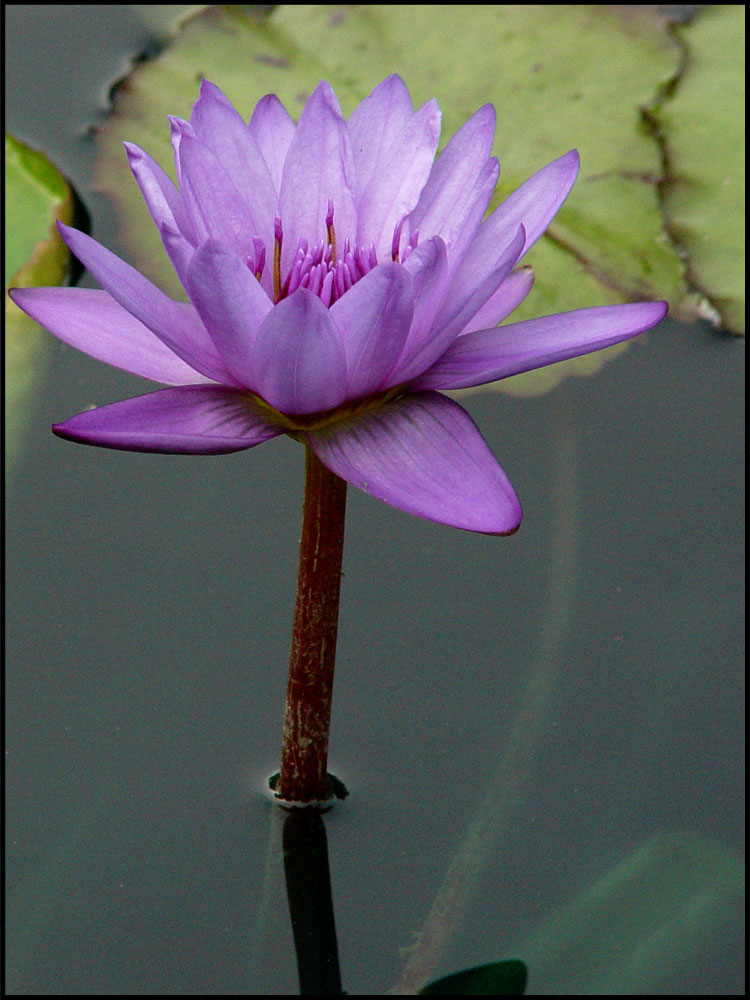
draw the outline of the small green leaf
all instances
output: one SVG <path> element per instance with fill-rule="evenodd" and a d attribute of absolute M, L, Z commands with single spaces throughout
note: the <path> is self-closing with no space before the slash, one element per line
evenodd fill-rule
<path fill-rule="evenodd" d="M 13 304 L 7 294 L 7 287 L 59 285 L 67 272 L 69 253 L 55 226 L 57 219 L 70 224 L 73 214 L 71 191 L 61 175 L 43 154 L 31 149 L 6 133 L 5 140 L 6 169 L 5 190 L 6 218 L 5 316 L 6 324 L 6 385 L 5 406 L 7 455 L 6 470 L 10 469 L 20 450 L 22 433 L 46 368 L 51 339 L 40 327 Z"/>
<path fill-rule="evenodd" d="M 419 991 L 421 995 L 505 995 L 518 996 L 523 995 L 527 979 L 527 971 L 525 963 L 519 960 L 507 960 L 480 966 L 453 974 L 432 982 Z"/>

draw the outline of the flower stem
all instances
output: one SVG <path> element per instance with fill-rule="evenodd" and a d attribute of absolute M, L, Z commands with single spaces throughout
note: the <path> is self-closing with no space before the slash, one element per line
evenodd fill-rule
<path fill-rule="evenodd" d="M 281 769 L 275 791 L 277 797 L 289 803 L 309 804 L 328 800 L 331 796 L 327 775 L 327 760 L 344 535 L 347 484 L 324 466 L 310 448 L 306 446 L 306 472 L 296 600 L 282 741 Z"/>

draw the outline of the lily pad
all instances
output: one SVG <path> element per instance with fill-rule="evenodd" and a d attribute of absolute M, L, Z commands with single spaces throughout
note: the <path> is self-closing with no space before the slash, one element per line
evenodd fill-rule
<path fill-rule="evenodd" d="M 503 166 L 495 204 L 542 166 L 574 146 L 581 152 L 582 174 L 550 230 L 528 257 L 537 272 L 536 287 L 513 319 L 633 299 L 664 298 L 680 303 L 688 292 L 683 264 L 664 229 L 657 185 L 663 170 L 659 144 L 644 125 L 641 111 L 679 71 L 680 50 L 664 21 L 643 8 L 600 5 L 521 6 L 339 5 L 282 5 L 265 15 L 231 6 L 213 6 L 190 21 L 156 60 L 138 65 L 115 94 L 114 114 L 100 131 L 97 185 L 112 198 L 123 226 L 123 237 L 137 265 L 175 295 L 178 287 L 134 182 L 129 177 L 121 142 L 126 139 L 142 145 L 169 170 L 172 165 L 166 114 L 188 115 L 202 76 L 218 84 L 246 117 L 263 94 L 273 90 L 295 115 L 321 77 L 333 83 L 346 114 L 385 76 L 395 71 L 404 77 L 417 103 L 436 96 L 443 110 L 443 143 L 479 105 L 491 101 L 499 111 L 495 149 Z M 591 360 L 557 365 L 553 374 L 591 370 Z M 534 386 L 533 376 L 521 376 L 525 390 Z M 513 391 L 513 379 L 500 385 Z"/>
<path fill-rule="evenodd" d="M 692 286 L 702 293 L 709 307 L 703 314 L 735 333 L 745 333 L 745 212 L 744 59 L 745 7 L 741 5 L 707 5 L 691 22 L 676 29 L 677 36 L 685 46 L 685 66 L 672 95 L 653 111 L 664 143 L 670 175 L 663 202 L 670 232 L 684 253 Z"/>
<path fill-rule="evenodd" d="M 60 237 L 55 224 L 58 219 L 70 225 L 73 215 L 73 203 L 70 189 L 62 176 L 43 154 L 30 148 L 6 133 L 5 140 L 6 171 L 5 186 L 6 221 L 5 309 L 6 329 L 6 394 L 5 398 L 7 469 L 11 467 L 20 449 L 22 433 L 46 368 L 53 339 L 13 304 L 7 294 L 8 287 L 56 285 L 62 282 L 68 268 L 69 252 Z"/>

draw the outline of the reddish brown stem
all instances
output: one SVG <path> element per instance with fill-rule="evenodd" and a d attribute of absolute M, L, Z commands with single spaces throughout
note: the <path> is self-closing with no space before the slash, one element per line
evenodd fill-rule
<path fill-rule="evenodd" d="M 327 761 L 344 536 L 346 500 L 346 482 L 327 469 L 307 446 L 305 486 L 296 601 L 282 742 L 281 768 L 275 794 L 284 801 L 298 803 L 325 802 L 330 796 L 327 778 Z"/>

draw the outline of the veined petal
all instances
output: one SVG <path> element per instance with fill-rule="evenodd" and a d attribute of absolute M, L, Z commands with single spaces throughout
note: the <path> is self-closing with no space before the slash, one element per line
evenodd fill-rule
<path fill-rule="evenodd" d="M 273 307 L 270 299 L 242 259 L 217 241 L 209 240 L 194 253 L 188 273 L 188 293 L 217 350 L 238 383 L 253 389 L 253 350 L 256 334 L 263 320 Z"/>
<path fill-rule="evenodd" d="M 382 388 L 385 379 L 400 355 L 412 322 L 414 293 L 412 278 L 402 266 L 392 262 L 385 262 L 368 273 L 331 306 L 330 313 L 341 333 L 346 359 L 349 397 L 353 399 L 371 394 Z"/>
<path fill-rule="evenodd" d="M 388 147 L 378 167 L 358 201 L 357 241 L 361 246 L 375 245 L 379 260 L 389 256 L 395 225 L 414 209 L 432 168 L 440 134 L 441 113 L 437 104 L 433 99 L 419 109 L 394 137 Z"/>
<path fill-rule="evenodd" d="M 265 161 L 277 195 L 280 189 L 283 166 L 295 132 L 296 127 L 288 113 L 276 95 L 270 94 L 262 98 L 255 107 L 250 120 L 249 129 Z"/>
<path fill-rule="evenodd" d="M 272 227 L 276 209 L 277 193 L 267 165 L 247 125 L 231 103 L 217 86 L 204 79 L 201 84 L 200 97 L 193 107 L 191 121 L 197 136 L 214 154 L 248 207 L 257 234 L 266 242 L 272 235 Z"/>
<path fill-rule="evenodd" d="M 449 246 L 463 230 L 466 216 L 471 213 L 471 200 L 476 197 L 475 182 L 488 160 L 494 135 L 495 113 L 493 106 L 488 103 L 478 110 L 455 134 L 435 162 L 410 220 L 411 229 L 419 229 L 421 234 L 440 234 Z M 477 225 L 485 211 L 492 191 L 482 205 Z M 498 168 L 495 162 L 493 173 L 496 181 Z"/>
<path fill-rule="evenodd" d="M 356 487 L 399 509 L 436 522 L 468 530 L 492 534 L 510 534 L 518 528 L 522 515 L 520 504 L 510 483 L 468 413 L 456 403 L 438 393 L 428 392 L 404 397 L 338 424 L 305 435 L 316 454 L 327 467 Z"/>
<path fill-rule="evenodd" d="M 413 105 L 407 88 L 400 76 L 393 74 L 377 85 L 370 95 L 357 106 L 348 121 L 356 173 L 356 196 L 358 201 L 373 176 L 385 161 L 385 155 L 391 143 L 413 116 Z"/>
<path fill-rule="evenodd" d="M 101 361 L 150 380 L 169 385 L 203 383 L 209 380 L 180 359 L 151 331 L 116 302 L 108 292 L 93 289 L 52 287 L 10 289 L 10 297 L 21 309 L 63 342 Z"/>
<path fill-rule="evenodd" d="M 335 95 L 329 84 L 322 82 L 315 89 L 305 105 L 284 163 L 279 199 L 279 214 L 283 224 L 282 273 L 287 274 L 299 242 L 304 237 L 312 247 L 327 238 L 326 220 L 329 202 L 333 203 L 335 228 L 340 237 L 350 236 L 356 232 L 356 213 L 354 195 L 354 166 L 348 130 Z"/>
<path fill-rule="evenodd" d="M 659 323 L 667 311 L 667 302 L 653 302 L 589 308 L 469 333 L 458 338 L 439 360 L 415 384 L 420 388 L 458 389 L 483 384 L 601 349 L 644 332 Z"/>
<path fill-rule="evenodd" d="M 213 345 L 194 308 L 190 304 L 175 302 L 138 272 L 94 240 L 83 233 L 58 222 L 58 228 L 67 245 L 104 289 L 125 309 L 152 331 L 171 350 L 191 367 L 215 381 L 232 385 L 234 381 Z"/>
<path fill-rule="evenodd" d="M 271 425 L 267 416 L 252 398 L 237 391 L 218 386 L 182 386 L 161 390 L 86 411 L 52 427 L 57 436 L 81 443 L 129 451 L 195 455 L 224 454 L 250 448 L 284 432 L 282 428 Z"/>
<path fill-rule="evenodd" d="M 290 416 L 323 412 L 340 405 L 347 397 L 347 364 L 341 334 L 329 311 L 317 296 L 302 287 L 277 304 L 266 317 L 257 332 L 254 349 L 253 379 L 259 395 L 274 408 Z"/>

